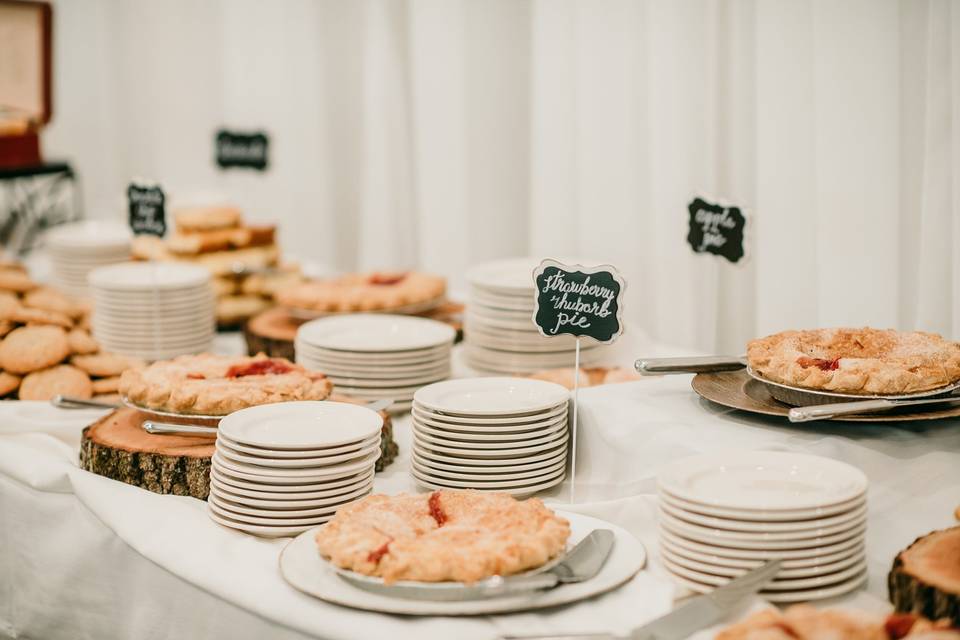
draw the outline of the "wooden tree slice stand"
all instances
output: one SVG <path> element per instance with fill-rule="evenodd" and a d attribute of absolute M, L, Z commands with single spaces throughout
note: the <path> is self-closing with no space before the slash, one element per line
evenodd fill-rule
<path fill-rule="evenodd" d="M 80 453 L 80 466 L 87 471 L 158 493 L 190 496 L 205 500 L 209 492 L 209 480 L 211 457 L 214 451 L 215 437 L 150 434 L 141 429 L 144 418 L 140 412 L 129 408 L 120 408 L 83 430 Z"/>
<path fill-rule="evenodd" d="M 897 611 L 919 614 L 933 620 L 944 618 L 951 619 L 954 625 L 960 627 L 960 526 L 934 532 L 919 538 L 896 557 L 888 579 L 889 597 Z"/>
<path fill-rule="evenodd" d="M 243 329 L 249 355 L 255 355 L 262 352 L 272 357 L 283 357 L 295 361 L 294 342 L 297 330 L 306 321 L 291 315 L 285 308 L 275 307 L 259 314 L 250 319 Z M 462 338 L 462 313 L 465 306 L 459 303 L 446 302 L 433 310 L 416 315 L 437 320 L 448 324 L 458 331 L 457 340 Z"/>

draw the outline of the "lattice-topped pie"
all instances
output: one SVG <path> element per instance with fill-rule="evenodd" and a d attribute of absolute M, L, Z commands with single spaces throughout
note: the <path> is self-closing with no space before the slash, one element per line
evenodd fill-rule
<path fill-rule="evenodd" d="M 913 614 L 892 614 L 888 616 L 879 616 L 862 612 L 831 609 L 819 610 L 807 605 L 795 605 L 782 612 L 775 610 L 766 610 L 753 614 L 745 620 L 722 631 L 716 635 L 716 640 L 899 640 L 906 637 L 912 640 L 960 640 L 960 630 L 952 628 L 949 620 L 934 622 Z"/>
<path fill-rule="evenodd" d="M 323 374 L 308 370 L 283 358 L 271 358 L 262 354 L 252 357 L 233 357 L 202 354 L 181 356 L 171 360 L 156 362 L 144 369 L 127 370 L 120 379 L 119 392 L 132 403 L 147 408 L 184 414 L 223 415 L 248 407 L 278 402 L 302 400 L 325 400 L 333 387 Z"/>
<path fill-rule="evenodd" d="M 946 340 L 937 334 L 865 328 L 838 328 L 798 331 L 787 331 L 751 341 L 747 347 L 748 363 L 755 372 L 772 381 L 798 387 L 854 394 L 875 395 L 894 395 L 916 393 L 931 390 L 960 381 L 960 344 Z"/>
<path fill-rule="evenodd" d="M 387 496 L 373 495 L 340 509 L 332 520 L 317 532 L 316 540 L 320 553 L 337 566 L 367 575 L 382 577 L 387 584 L 401 579 L 430 582 L 450 581 L 473 582 L 495 575 L 510 575 L 540 566 L 564 551 L 570 532 L 569 523 L 546 507 L 536 497 L 521 502 L 504 493 L 445 490 L 428 494 Z"/>
<path fill-rule="evenodd" d="M 288 307 L 326 312 L 371 311 L 386 310 L 425 303 L 441 299 L 446 292 L 446 280 L 439 276 L 417 272 L 375 272 L 352 274 L 329 280 L 313 281 L 282 289 L 276 293 L 276 302 Z"/>

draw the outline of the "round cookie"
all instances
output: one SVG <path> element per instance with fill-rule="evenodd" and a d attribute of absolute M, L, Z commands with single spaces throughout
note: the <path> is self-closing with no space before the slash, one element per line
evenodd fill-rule
<path fill-rule="evenodd" d="M 23 304 L 27 307 L 58 313 L 75 319 L 83 315 L 85 309 L 83 305 L 57 290 L 45 287 L 41 287 L 28 292 L 23 296 Z"/>
<path fill-rule="evenodd" d="M 0 371 L 0 396 L 5 396 L 13 392 L 20 386 L 21 378 L 17 376 L 4 371 Z"/>
<path fill-rule="evenodd" d="M 0 368 L 12 373 L 21 374 L 33 372 L 60 363 L 69 355 L 70 349 L 65 331 L 61 327 L 49 326 L 32 326 L 18 328 L 5 337 L 0 344 Z"/>
<path fill-rule="evenodd" d="M 20 400 L 49 400 L 58 395 L 87 399 L 92 397 L 92 385 L 89 376 L 84 372 L 70 365 L 59 365 L 32 373 L 23 378 L 20 386 L 19 395 Z"/>
<path fill-rule="evenodd" d="M 121 375 L 125 370 L 144 367 L 146 363 L 140 359 L 123 356 L 118 354 L 103 353 L 88 355 L 76 355 L 71 360 L 72 364 L 94 377 L 112 377 Z"/>
<path fill-rule="evenodd" d="M 73 325 L 72 320 L 67 316 L 61 313 L 40 309 L 24 307 L 21 306 L 7 317 L 8 319 L 21 324 L 42 325 L 55 325 L 69 330 Z"/>
<path fill-rule="evenodd" d="M 7 318 L 18 310 L 21 306 L 19 299 L 16 295 L 8 291 L 0 290 L 0 318 Z"/>
<path fill-rule="evenodd" d="M 39 286 L 29 276 L 20 270 L 8 269 L 0 270 L 0 289 L 20 293 L 29 291 Z"/>
<path fill-rule="evenodd" d="M 7 320 L 0 320 L 0 338 L 4 337 L 12 331 L 17 326 L 14 322 Z"/>
<path fill-rule="evenodd" d="M 109 394 L 118 393 L 121 376 L 114 376 L 112 377 L 104 378 L 93 380 L 92 385 L 94 394 Z"/>
<path fill-rule="evenodd" d="M 234 227 L 238 225 L 241 219 L 241 214 L 238 208 L 228 206 L 204 206 L 178 209 L 174 214 L 174 218 L 179 231 L 204 231 Z"/>
<path fill-rule="evenodd" d="M 100 348 L 99 343 L 86 331 L 82 329 L 76 328 L 67 333 L 67 337 L 72 353 L 79 355 L 85 355 L 98 352 Z"/>

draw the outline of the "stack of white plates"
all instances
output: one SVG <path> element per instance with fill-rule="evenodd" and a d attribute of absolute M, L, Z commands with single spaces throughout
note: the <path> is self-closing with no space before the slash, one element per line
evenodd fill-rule
<path fill-rule="evenodd" d="M 412 474 L 419 485 L 426 488 L 464 488 L 507 492 L 516 495 L 527 495 L 556 485 L 564 479 L 569 439 L 567 420 L 568 389 L 555 383 L 519 378 L 486 377 L 445 381 L 422 388 L 415 394 L 412 411 L 413 431 Z"/>
<path fill-rule="evenodd" d="M 530 257 L 497 261 L 476 266 L 468 271 L 467 276 L 471 288 L 465 316 L 464 332 L 465 354 L 468 363 L 475 369 L 497 373 L 525 374 L 551 368 L 572 367 L 574 362 L 575 337 L 567 335 L 546 338 L 541 335 L 533 321 L 535 290 L 533 271 L 541 261 Z M 586 365 L 595 364 L 603 357 L 603 346 L 586 337 L 581 342 L 581 364 Z"/>
<path fill-rule="evenodd" d="M 340 508 L 371 493 L 376 461 L 379 457 L 382 419 L 378 413 L 357 405 L 328 401 L 303 401 L 258 406 L 232 413 L 220 422 L 212 468 L 208 504 L 210 517 L 222 525 L 264 537 L 292 536 L 331 519 Z"/>
<path fill-rule="evenodd" d="M 131 236 L 128 228 L 122 224 L 97 221 L 85 221 L 61 226 L 54 229 L 46 235 L 46 246 L 51 262 L 52 284 L 63 291 L 79 297 L 86 297 L 89 293 L 87 278 L 90 271 L 99 267 L 129 261 L 131 246 Z"/>
<path fill-rule="evenodd" d="M 166 359 L 185 354 L 199 353 L 209 350 L 215 331 L 214 298 L 209 271 L 202 267 L 182 264 L 140 262 L 101 267 L 91 272 L 89 280 L 94 302 L 93 333 L 106 350 L 150 360 Z"/>
<path fill-rule="evenodd" d="M 783 603 L 824 599 L 850 592 L 866 581 L 865 548 L 867 478 L 860 470 L 841 462 L 816 456 L 779 452 L 761 451 L 698 456 L 677 461 L 658 476 L 661 557 L 665 566 L 680 584 L 703 593 L 775 557 L 783 560 L 782 570 L 760 595 L 772 602 Z"/>
<path fill-rule="evenodd" d="M 451 350 L 456 331 L 444 323 L 422 318 L 381 314 L 352 314 L 322 318 L 303 324 L 296 334 L 295 349 L 297 362 L 307 368 L 325 373 L 339 393 L 366 400 L 393 399 L 390 411 L 404 411 L 409 409 L 416 390 L 423 386 L 450 377 Z"/>

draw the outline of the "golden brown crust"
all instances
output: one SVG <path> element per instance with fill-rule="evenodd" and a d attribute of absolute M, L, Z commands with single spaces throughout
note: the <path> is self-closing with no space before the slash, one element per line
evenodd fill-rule
<path fill-rule="evenodd" d="M 16 374 L 25 374 L 52 366 L 62 361 L 70 352 L 66 334 L 61 328 L 53 326 L 38 326 L 36 327 L 22 327 L 13 331 L 0 342 L 0 368 Z"/>
<path fill-rule="evenodd" d="M 177 209 L 174 213 L 174 218 L 178 231 L 208 231 L 218 229 L 223 229 L 235 227 L 240 223 L 242 216 L 238 208 L 227 205 L 215 205 L 213 206 L 201 206 Z"/>
<path fill-rule="evenodd" d="M 446 281 L 443 277 L 419 272 L 391 273 L 374 272 L 353 274 L 330 280 L 308 282 L 291 286 L 277 291 L 276 296 L 278 303 L 290 307 L 325 312 L 340 312 L 386 310 L 424 303 L 442 298 L 446 290 Z"/>
<path fill-rule="evenodd" d="M 548 508 L 536 497 L 521 502 L 504 493 L 485 493 L 474 491 L 443 490 L 428 494 L 387 496 L 373 495 L 340 509 L 332 520 L 317 532 L 316 541 L 321 554 L 337 566 L 367 575 L 380 576 L 388 583 L 402 579 L 428 582 L 451 581 L 473 582 L 495 575 L 511 575 L 540 566 L 563 552 L 570 532 L 569 523 Z"/>
<path fill-rule="evenodd" d="M 141 359 L 105 352 L 88 355 L 78 355 L 71 358 L 71 363 L 92 376 L 101 377 L 111 377 L 120 375 L 127 370 L 141 368 L 147 364 Z"/>
<path fill-rule="evenodd" d="M 237 410 L 257 405 L 296 400 L 325 400 L 333 387 L 323 374 L 310 371 L 283 358 L 269 358 L 262 354 L 252 357 L 233 357 L 202 354 L 193 356 L 181 356 L 172 360 L 156 362 L 144 369 L 125 371 L 120 380 L 120 393 L 133 403 L 148 408 L 186 414 L 225 415 Z M 246 372 L 267 371 L 262 374 Z M 282 372 L 272 374 L 271 369 Z"/>
<path fill-rule="evenodd" d="M 18 389 L 21 381 L 20 377 L 4 371 L 0 371 L 0 396 L 5 396 Z"/>
<path fill-rule="evenodd" d="M 23 298 L 23 304 L 27 307 L 53 312 L 74 319 L 78 318 L 84 314 L 86 309 L 83 304 L 59 291 L 48 287 L 40 287 L 25 294 Z"/>
<path fill-rule="evenodd" d="M 81 355 L 85 355 L 95 353 L 100 350 L 100 345 L 86 330 L 78 328 L 70 330 L 67 336 L 68 342 L 71 350 L 74 354 Z"/>
<path fill-rule="evenodd" d="M 755 372 L 772 381 L 798 387 L 852 394 L 873 395 L 900 395 L 932 390 L 960 380 L 960 344 L 946 340 L 936 334 L 921 332 L 903 332 L 865 328 L 839 328 L 799 331 L 786 331 L 749 342 L 747 348 L 748 363 Z"/>
<path fill-rule="evenodd" d="M 782 612 L 772 609 L 758 612 L 718 633 L 714 640 L 898 640 L 903 637 L 918 640 L 938 638 L 944 640 L 960 640 L 960 633 L 951 630 L 949 621 L 932 622 L 917 616 L 894 614 L 887 616 L 870 614 L 865 612 L 830 609 L 819 610 L 807 605 L 794 605 Z"/>
<path fill-rule="evenodd" d="M 92 395 L 92 387 L 90 378 L 86 373 L 77 368 L 70 365 L 58 365 L 47 369 L 34 372 L 24 377 L 20 385 L 19 396 L 20 400 L 39 400 L 44 401 L 52 399 L 55 395 L 61 395 L 84 399 L 90 399 Z"/>

